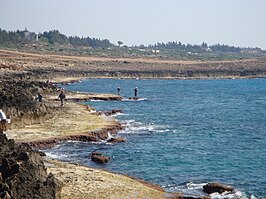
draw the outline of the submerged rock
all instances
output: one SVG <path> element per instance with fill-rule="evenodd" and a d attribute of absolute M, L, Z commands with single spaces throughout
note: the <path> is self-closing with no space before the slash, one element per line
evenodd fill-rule
<path fill-rule="evenodd" d="M 92 161 L 100 163 L 108 163 L 110 159 L 110 157 L 104 156 L 92 156 L 91 159 Z"/>
<path fill-rule="evenodd" d="M 101 152 L 92 152 L 91 155 L 91 160 L 98 163 L 103 163 L 101 164 L 105 163 L 108 163 L 110 159 L 111 158 L 107 156 L 103 156 Z"/>
<path fill-rule="evenodd" d="M 224 192 L 230 192 L 234 191 L 234 188 L 220 183 L 212 182 L 214 183 L 209 183 L 203 186 L 203 192 L 210 194 L 217 192 L 220 194 Z"/>

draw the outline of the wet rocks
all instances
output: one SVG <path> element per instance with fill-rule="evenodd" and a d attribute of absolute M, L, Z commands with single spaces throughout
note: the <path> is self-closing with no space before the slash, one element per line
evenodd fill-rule
<path fill-rule="evenodd" d="M 217 192 L 220 194 L 224 192 L 230 192 L 234 191 L 234 188 L 231 187 L 220 183 L 212 182 L 214 183 L 209 183 L 203 186 L 203 192 L 210 194 Z"/>
<path fill-rule="evenodd" d="M 124 111 L 120 109 L 113 109 L 111 112 L 112 114 L 121 113 Z"/>
<path fill-rule="evenodd" d="M 111 158 L 107 156 L 103 156 L 101 152 L 92 152 L 91 155 L 91 160 L 98 163 L 105 164 L 103 163 L 108 163 L 110 159 Z"/>
<path fill-rule="evenodd" d="M 117 143 L 124 142 L 127 140 L 125 138 L 121 137 L 114 137 L 110 138 L 107 142 L 112 143 Z"/>
<path fill-rule="evenodd" d="M 110 116 L 118 113 L 122 113 L 123 111 L 119 109 L 114 109 L 110 111 L 104 111 L 103 114 L 107 115 L 105 116 Z"/>

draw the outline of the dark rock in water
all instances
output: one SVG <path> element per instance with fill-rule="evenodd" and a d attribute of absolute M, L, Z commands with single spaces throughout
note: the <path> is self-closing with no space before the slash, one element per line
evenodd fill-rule
<path fill-rule="evenodd" d="M 92 156 L 91 159 L 92 161 L 100 163 L 108 163 L 110 159 L 110 157 L 104 156 Z"/>
<path fill-rule="evenodd" d="M 126 141 L 125 138 L 121 137 L 115 137 L 117 138 L 112 138 L 107 141 L 107 142 L 111 143 L 115 143 L 124 142 Z"/>
<path fill-rule="evenodd" d="M 141 98 L 135 97 L 131 97 L 128 99 L 133 100 L 139 100 Z"/>
<path fill-rule="evenodd" d="M 102 152 L 99 152 L 95 151 L 91 153 L 91 157 L 94 156 L 101 156 L 102 154 Z"/>
<path fill-rule="evenodd" d="M 104 156 L 103 157 L 101 152 L 92 152 L 91 155 L 91 160 L 95 162 L 102 163 L 108 163 L 110 159 L 110 157 Z"/>
<path fill-rule="evenodd" d="M 124 111 L 120 109 L 113 109 L 112 112 L 112 114 L 121 113 Z"/>
<path fill-rule="evenodd" d="M 8 140 L 3 132 L 0 132 L 0 198 L 36 198 L 40 199 L 43 198 L 61 198 L 61 190 L 62 184 L 51 174 L 48 175 L 42 159 L 39 154 L 26 146 L 14 144 L 14 140 Z"/>
<path fill-rule="evenodd" d="M 107 116 L 110 116 L 115 114 L 118 113 L 122 113 L 123 111 L 119 109 L 114 109 L 111 111 L 106 111 L 102 112 Z"/>
<path fill-rule="evenodd" d="M 231 187 L 220 183 L 212 182 L 214 183 L 209 183 L 203 186 L 203 192 L 210 194 L 217 192 L 220 194 L 227 191 L 227 192 L 231 192 L 234 191 L 234 188 Z"/>

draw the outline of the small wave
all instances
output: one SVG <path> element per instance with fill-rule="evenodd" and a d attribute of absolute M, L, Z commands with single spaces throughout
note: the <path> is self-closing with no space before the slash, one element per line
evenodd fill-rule
<path fill-rule="evenodd" d="M 94 102 L 101 102 L 105 100 L 98 100 L 92 99 L 89 101 Z"/>
<path fill-rule="evenodd" d="M 59 155 L 51 152 L 47 152 L 45 151 L 46 156 L 53 159 L 60 159 L 58 160 L 63 159 L 65 159 L 69 156 L 62 154 Z"/>
<path fill-rule="evenodd" d="M 123 116 L 127 115 L 129 114 L 123 113 L 116 113 L 112 115 L 112 117 Z"/>
<path fill-rule="evenodd" d="M 84 143 L 82 141 L 72 140 L 68 140 L 64 142 L 68 143 Z"/>
<path fill-rule="evenodd" d="M 123 123 L 122 123 L 125 129 L 119 132 L 122 133 L 126 134 L 137 133 L 160 133 L 169 132 L 168 126 L 164 125 L 157 125 L 153 123 L 146 124 L 139 122 L 138 122 L 134 120 L 125 120 L 127 121 L 123 121 Z"/>
<path fill-rule="evenodd" d="M 238 190 L 236 190 L 236 191 L 232 193 L 230 192 L 225 192 L 221 194 L 217 193 L 210 194 L 211 198 L 214 199 L 250 199 L 248 198 L 256 199 L 256 197 L 252 195 L 251 197 L 247 197 L 246 194 Z"/>
<path fill-rule="evenodd" d="M 93 141 L 89 143 L 96 144 L 100 144 L 98 145 L 103 144 L 107 144 L 107 140 L 101 140 L 96 142 L 94 141 Z"/>
<path fill-rule="evenodd" d="M 136 101 L 146 101 L 148 99 L 146 98 L 142 98 L 135 100 Z"/>
<path fill-rule="evenodd" d="M 149 99 L 145 98 L 131 99 L 127 99 L 125 98 L 120 101 L 131 101 L 129 102 L 136 101 L 146 101 Z"/>
<path fill-rule="evenodd" d="M 185 195 L 190 196 L 196 195 L 201 196 L 207 195 L 203 192 L 203 186 L 207 184 L 208 183 L 197 183 L 189 182 L 184 184 L 178 185 L 169 185 L 162 187 L 172 192 L 181 192 Z M 217 193 L 210 194 L 210 197 L 213 199 L 247 199 L 251 198 L 253 199 L 257 199 L 255 196 L 247 197 L 247 195 L 239 190 L 236 189 L 234 192 L 225 192 L 221 194 Z"/>
<path fill-rule="evenodd" d="M 207 194 L 203 193 L 203 186 L 207 184 L 205 183 L 197 183 L 190 182 L 186 183 L 178 185 L 168 185 L 164 187 L 166 189 L 172 192 L 180 192 L 184 194 L 189 196 L 196 195 L 200 196 L 201 195 L 205 195 Z"/>
<path fill-rule="evenodd" d="M 205 184 L 206 186 L 206 183 L 194 183 L 190 182 L 186 184 L 187 188 L 190 189 L 202 189 Z"/>

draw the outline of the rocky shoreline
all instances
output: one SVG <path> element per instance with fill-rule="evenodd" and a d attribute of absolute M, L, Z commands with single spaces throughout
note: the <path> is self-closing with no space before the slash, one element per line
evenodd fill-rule
<path fill-rule="evenodd" d="M 74 135 L 63 136 L 50 138 L 43 140 L 39 141 L 23 142 L 19 142 L 22 144 L 27 144 L 33 148 L 34 149 L 44 149 L 52 147 L 61 142 L 67 141 L 71 141 L 92 142 L 98 142 L 102 140 L 106 140 L 108 139 L 108 135 L 109 133 L 114 134 L 116 134 L 118 131 L 123 129 L 123 128 L 118 122 L 118 124 L 108 128 L 103 128 L 96 131 L 88 132 L 86 134 Z"/>
<path fill-rule="evenodd" d="M 175 71 L 166 71 L 167 67 L 178 66 L 179 63 L 163 62 L 163 73 L 157 68 L 162 62 L 141 60 L 141 64 L 135 60 L 128 61 L 107 59 L 98 59 L 87 60 L 79 57 L 49 56 L 0 50 L 0 74 L 1 78 L 0 91 L 0 106 L 12 120 L 7 133 L 8 140 L 1 131 L 0 136 L 1 145 L 0 174 L 0 198 L 85 198 L 94 198 L 99 195 L 103 198 L 119 198 L 123 197 L 144 198 L 210 198 L 205 196 L 186 197 L 179 193 L 167 193 L 156 185 L 126 176 L 71 164 L 65 164 L 47 159 L 45 164 L 51 174 L 47 174 L 42 157 L 32 149 L 39 149 L 53 146 L 59 142 L 68 140 L 91 141 L 107 140 L 109 132 L 113 135 L 123 127 L 117 122 L 109 119 L 101 113 L 96 112 L 89 107 L 72 102 L 85 101 L 93 99 L 108 100 L 121 100 L 121 96 L 109 95 L 100 95 L 84 93 L 67 93 L 68 99 L 64 107 L 60 107 L 57 99 L 58 93 L 58 88 L 45 80 L 54 78 L 65 79 L 71 82 L 76 81 L 81 77 L 127 77 L 134 78 L 141 77 L 154 78 L 161 77 L 168 78 L 168 73 L 170 78 L 177 77 L 195 78 L 186 72 L 180 76 Z M 250 60 L 244 63 L 258 63 L 259 72 L 257 76 L 265 76 L 264 61 Z M 137 71 L 128 70 L 126 66 L 123 71 L 118 72 L 125 64 L 130 67 L 137 66 Z M 38 93 L 42 93 L 44 97 L 44 102 L 38 102 L 35 98 Z M 153 68 L 153 71 L 142 71 L 143 62 L 145 66 Z M 81 188 L 84 192 L 77 190 L 85 184 L 92 189 Z M 108 70 L 99 70 L 99 66 L 107 66 Z M 74 80 L 69 80 L 74 75 L 79 77 Z M 195 63 L 181 63 L 189 66 Z M 92 173 L 97 174 L 96 176 L 88 177 Z M 19 177 L 24 174 L 32 177 Z M 21 193 L 15 191 L 20 187 Z M 77 175 L 77 171 L 85 171 Z M 8 172 L 12 172 L 9 176 L 5 176 Z M 76 117 L 69 117 L 72 113 Z M 85 61 L 88 66 L 84 67 Z"/>

